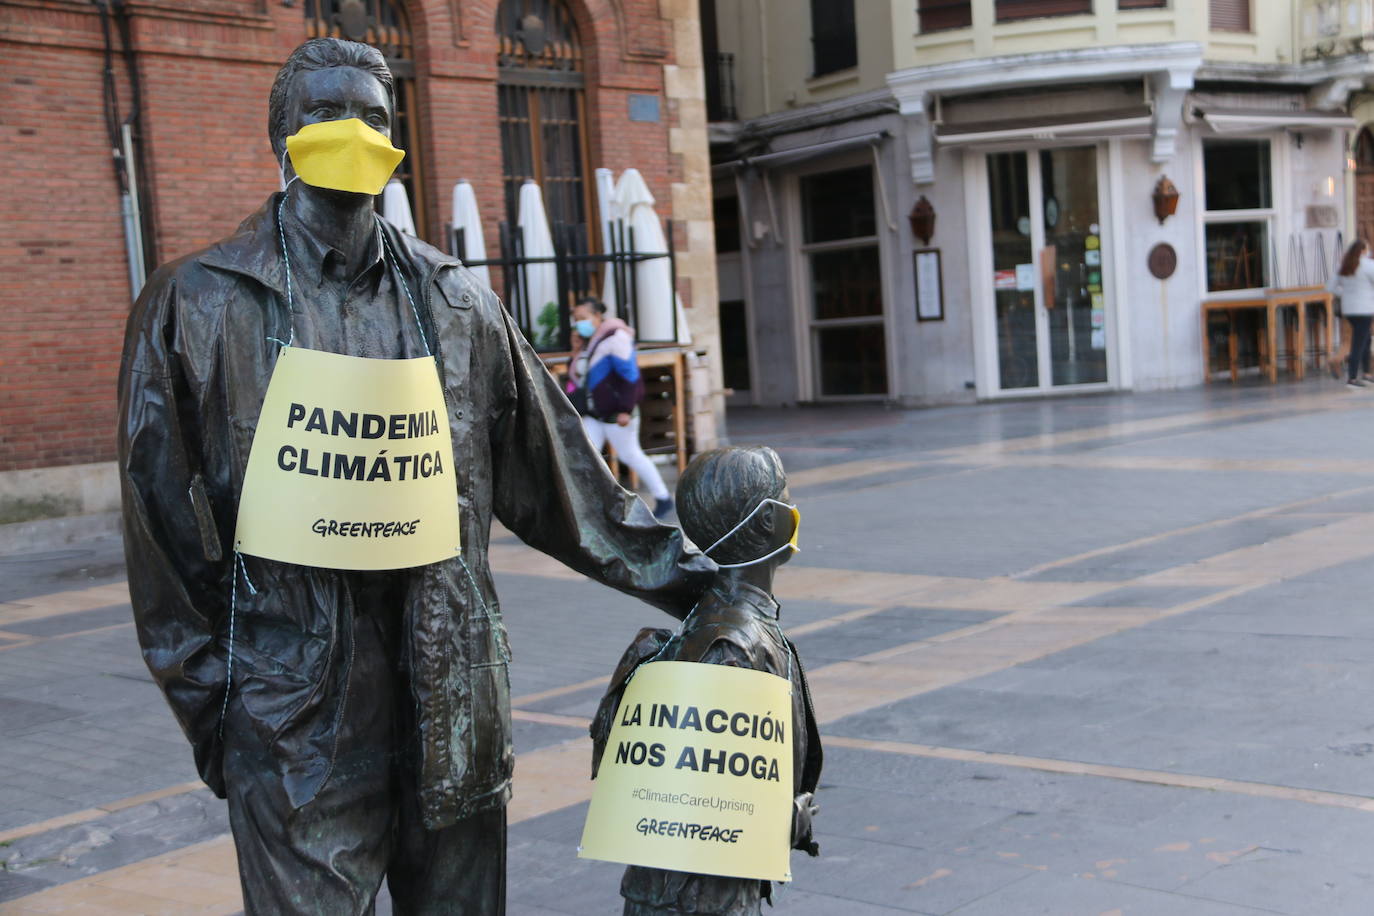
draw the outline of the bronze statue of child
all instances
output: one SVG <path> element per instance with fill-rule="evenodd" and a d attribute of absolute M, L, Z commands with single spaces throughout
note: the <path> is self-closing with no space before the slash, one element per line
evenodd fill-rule
<path fill-rule="evenodd" d="M 813 797 L 822 763 L 821 745 L 803 669 L 794 647 L 779 626 L 780 606 L 771 593 L 775 571 L 796 550 L 800 513 L 790 502 L 785 473 L 778 455 L 767 447 L 733 447 L 704 452 L 688 466 L 677 486 L 677 510 L 684 532 L 720 565 L 718 576 L 677 630 L 647 628 L 641 631 L 621 659 L 592 725 L 594 777 L 610 732 L 624 688 L 638 666 L 651 661 L 680 661 L 737 666 L 775 674 L 791 681 L 793 701 L 793 847 L 817 856 L 819 850 L 811 835 Z M 770 882 L 628 866 L 621 885 L 625 916 L 666 916 L 670 914 L 711 914 L 715 916 L 747 916 L 760 913 L 762 900 L 771 898 Z"/>

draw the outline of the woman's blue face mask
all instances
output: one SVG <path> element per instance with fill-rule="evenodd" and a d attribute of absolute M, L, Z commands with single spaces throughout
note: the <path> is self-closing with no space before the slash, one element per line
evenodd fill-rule
<path fill-rule="evenodd" d="M 585 339 L 591 339 L 595 333 L 596 327 L 594 323 L 589 319 L 582 319 L 575 322 L 574 327 L 578 334 Z"/>

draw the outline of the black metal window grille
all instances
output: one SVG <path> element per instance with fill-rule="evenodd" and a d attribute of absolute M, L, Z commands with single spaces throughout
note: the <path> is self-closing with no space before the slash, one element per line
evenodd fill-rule
<path fill-rule="evenodd" d="M 497 9 L 498 50 L 498 103 L 502 149 L 504 197 L 508 222 L 515 223 L 520 188 L 527 179 L 540 185 L 550 222 L 582 226 L 594 210 L 586 177 L 588 150 L 584 127 L 586 107 L 582 49 L 574 22 L 566 6 L 556 0 L 504 0 Z"/>
<path fill-rule="evenodd" d="M 732 121 L 737 119 L 734 79 L 734 54 L 719 51 L 718 42 L 717 12 L 715 0 L 705 0 L 699 4 L 706 97 L 707 116 L 709 122 Z"/>
<path fill-rule="evenodd" d="M 367 43 L 381 50 L 388 61 L 403 61 L 410 64 L 411 71 L 403 76 L 413 77 L 413 54 L 412 37 L 407 17 L 400 4 L 390 0 L 305 0 L 304 5 L 308 38 L 335 37 Z"/>
<path fill-rule="evenodd" d="M 854 0 L 810 0 L 813 52 L 813 75 L 818 76 L 854 67 L 858 63 Z"/>
<path fill-rule="evenodd" d="M 708 122 L 733 121 L 737 119 L 736 97 L 734 73 L 734 54 L 726 52 L 715 52 L 714 60 L 706 59 L 706 85 Z"/>
<path fill-rule="evenodd" d="M 633 229 L 621 219 L 610 225 L 610 252 L 592 253 L 585 225 L 551 224 L 554 253 L 552 257 L 536 257 L 525 254 L 522 234 L 512 221 L 499 224 L 500 257 L 481 261 L 466 261 L 467 266 L 486 266 L 499 269 L 499 278 L 493 285 L 501 287 L 503 300 L 523 333 L 539 352 L 567 351 L 571 344 L 570 308 L 556 309 L 556 325 L 546 325 L 544 315 L 529 302 L 526 270 L 532 265 L 553 263 L 556 270 L 559 302 L 571 303 L 584 296 L 605 294 L 606 288 L 614 288 L 618 314 L 632 327 L 639 327 L 640 296 L 634 268 L 640 262 L 668 258 L 672 290 L 677 288 L 677 280 L 673 225 L 665 220 L 666 253 L 636 253 Z M 453 252 L 464 251 L 462 230 L 454 230 L 450 245 Z M 671 341 L 678 339 L 677 316 L 674 308 L 672 332 Z M 657 342 L 641 338 L 641 343 Z"/>

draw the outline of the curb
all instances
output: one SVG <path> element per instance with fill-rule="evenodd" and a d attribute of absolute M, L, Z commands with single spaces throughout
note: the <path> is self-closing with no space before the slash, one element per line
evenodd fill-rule
<path fill-rule="evenodd" d="M 13 556 L 56 549 L 92 539 L 120 536 L 120 512 L 96 513 L 0 525 L 0 556 Z"/>

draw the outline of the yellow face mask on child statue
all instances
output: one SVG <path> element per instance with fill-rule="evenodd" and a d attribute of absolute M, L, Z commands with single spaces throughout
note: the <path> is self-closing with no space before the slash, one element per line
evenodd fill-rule
<path fill-rule="evenodd" d="M 374 195 L 381 193 L 390 177 L 405 155 L 404 151 L 394 148 L 388 138 L 356 118 L 309 123 L 285 141 L 295 173 L 306 183 L 320 188 Z"/>

